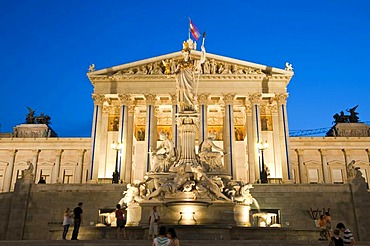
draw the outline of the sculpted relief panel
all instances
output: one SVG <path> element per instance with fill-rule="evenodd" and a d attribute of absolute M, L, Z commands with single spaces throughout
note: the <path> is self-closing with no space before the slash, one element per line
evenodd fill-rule
<path fill-rule="evenodd" d="M 137 75 L 155 75 L 174 74 L 178 65 L 181 61 L 180 57 L 177 59 L 167 59 L 163 61 L 159 61 L 138 66 L 126 69 L 117 72 L 112 76 L 118 77 L 122 76 Z M 241 75 L 254 74 L 262 74 L 262 70 L 254 68 L 243 66 L 238 65 L 212 59 L 207 59 L 201 66 L 201 74 L 218 75 L 237 74 Z M 194 67 L 196 62 L 200 62 L 197 60 L 192 60 Z"/>

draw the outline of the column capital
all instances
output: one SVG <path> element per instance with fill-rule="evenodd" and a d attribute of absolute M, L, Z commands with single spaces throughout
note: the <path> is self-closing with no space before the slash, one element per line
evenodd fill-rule
<path fill-rule="evenodd" d="M 201 104 L 206 104 L 208 103 L 208 99 L 210 94 L 208 93 L 200 93 L 202 94 L 198 94 L 197 99 L 198 99 L 198 103 Z"/>
<path fill-rule="evenodd" d="M 252 93 L 248 95 L 248 98 L 249 100 L 253 105 L 258 104 L 259 104 L 261 99 L 262 95 L 261 93 Z"/>
<path fill-rule="evenodd" d="M 274 99 L 278 102 L 277 103 L 281 105 L 282 104 L 286 104 L 286 101 L 288 97 L 288 93 L 282 93 L 280 94 L 276 94 Z"/>
<path fill-rule="evenodd" d="M 11 157 L 14 157 L 18 151 L 19 150 L 14 149 L 10 149 L 8 150 Z"/>
<path fill-rule="evenodd" d="M 94 104 L 97 105 L 102 106 L 103 102 L 104 104 L 105 96 L 101 94 L 92 94 L 92 97 L 94 101 Z"/>
<path fill-rule="evenodd" d="M 80 156 L 85 155 L 83 154 L 87 151 L 84 149 L 79 149 L 78 152 L 79 157 Z"/>
<path fill-rule="evenodd" d="M 149 105 L 154 105 L 156 101 L 156 95 L 154 94 L 145 94 L 144 96 L 146 100 L 146 104 Z"/>
<path fill-rule="evenodd" d="M 177 95 L 174 93 L 169 94 L 170 96 L 171 102 L 173 106 L 176 105 L 177 105 Z"/>
<path fill-rule="evenodd" d="M 129 114 L 133 114 L 135 111 L 136 105 L 132 104 L 128 106 L 128 112 Z"/>
<path fill-rule="evenodd" d="M 327 150 L 325 149 L 320 149 L 318 150 L 321 155 L 322 156 L 326 156 L 327 154 Z"/>
<path fill-rule="evenodd" d="M 235 96 L 237 94 L 231 93 L 227 93 L 229 94 L 222 94 L 224 103 L 227 105 L 233 105 Z"/>
<path fill-rule="evenodd" d="M 34 155 L 38 155 L 40 153 L 40 149 L 33 149 L 32 152 Z"/>
<path fill-rule="evenodd" d="M 63 152 L 65 150 L 61 149 L 55 149 L 55 154 L 58 156 L 60 156 Z"/>
<path fill-rule="evenodd" d="M 342 149 L 342 153 L 343 152 L 345 156 L 347 156 L 351 154 L 351 150 L 349 149 Z"/>
<path fill-rule="evenodd" d="M 302 149 L 295 149 L 296 152 L 298 156 L 302 156 L 304 154 L 304 150 Z"/>
<path fill-rule="evenodd" d="M 120 106 L 124 105 L 128 105 L 132 104 L 133 100 L 132 99 L 131 94 L 118 94 L 118 97 L 120 102 Z"/>

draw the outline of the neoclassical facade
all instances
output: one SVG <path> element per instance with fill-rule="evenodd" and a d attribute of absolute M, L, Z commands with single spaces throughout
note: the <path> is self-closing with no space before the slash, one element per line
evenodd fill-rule
<path fill-rule="evenodd" d="M 356 167 L 360 168 L 366 180 L 368 181 L 370 157 L 370 137 L 289 137 L 288 116 L 286 106 L 288 96 L 287 87 L 294 73 L 289 63 L 284 69 L 276 68 L 208 53 L 205 61 L 200 68 L 200 72 L 197 76 L 195 87 L 196 108 L 199 116 L 196 140 L 196 148 L 211 134 L 215 136 L 214 143 L 227 152 L 223 157 L 223 164 L 228 174 L 234 179 L 252 183 L 260 182 L 263 165 L 269 169 L 269 183 L 346 183 L 348 175 L 348 164 L 354 160 Z M 160 143 L 159 133 L 165 131 L 178 149 L 180 143 L 176 118 L 179 111 L 179 105 L 177 101 L 175 72 L 182 55 L 181 51 L 95 71 L 92 65 L 87 75 L 93 86 L 94 109 L 91 138 L 0 138 L 0 191 L 7 192 L 12 190 L 21 170 L 27 168 L 27 161 L 33 163 L 36 183 L 42 175 L 48 183 L 65 183 L 110 182 L 114 170 L 118 171 L 120 181 L 129 183 L 143 179 L 152 166 L 152 153 Z M 200 51 L 192 50 L 190 58 L 196 63 L 202 55 Z M 114 142 L 116 147 L 111 147 Z"/>

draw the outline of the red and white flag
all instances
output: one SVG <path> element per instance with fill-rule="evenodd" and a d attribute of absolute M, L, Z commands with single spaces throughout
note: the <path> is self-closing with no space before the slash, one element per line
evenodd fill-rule
<path fill-rule="evenodd" d="M 197 40 L 199 39 L 201 35 L 199 30 L 193 23 L 189 18 L 190 24 L 189 22 L 190 26 L 190 31 L 193 37 Z"/>

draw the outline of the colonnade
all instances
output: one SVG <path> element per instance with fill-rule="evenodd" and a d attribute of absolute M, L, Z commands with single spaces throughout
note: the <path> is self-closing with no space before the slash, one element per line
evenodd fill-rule
<path fill-rule="evenodd" d="M 261 107 L 269 107 L 271 112 L 273 131 L 273 142 L 272 140 L 274 165 L 279 166 L 278 170 L 283 180 L 287 180 L 291 179 L 291 173 L 289 161 L 288 128 L 286 110 L 286 93 L 278 94 L 271 98 L 263 98 L 262 93 L 254 93 L 246 96 L 244 108 L 245 116 L 245 124 L 247 139 L 247 148 L 246 153 L 249 169 L 248 174 L 244 174 L 249 182 L 254 182 L 260 179 L 261 165 L 261 160 L 259 151 L 256 144 L 263 141 L 261 133 L 261 117 L 260 113 Z M 120 113 L 119 129 L 117 141 L 123 143 L 124 147 L 120 152 L 118 163 L 119 163 L 120 179 L 129 182 L 133 181 L 131 176 L 133 163 L 132 157 L 133 153 L 132 149 L 134 132 L 135 102 L 132 96 L 127 94 L 118 94 L 117 100 L 119 101 Z M 104 112 L 104 103 L 113 107 L 117 107 L 117 105 L 112 103 L 113 99 L 104 97 L 106 95 L 93 95 L 94 102 L 95 106 L 92 133 L 92 141 L 91 180 L 97 180 L 99 171 L 105 164 L 107 158 L 102 151 L 107 149 L 106 131 L 108 112 Z M 224 159 L 225 167 L 230 176 L 235 177 L 237 172 L 235 164 L 234 104 L 236 94 L 228 93 L 220 96 L 219 105 L 222 109 L 223 119 L 223 134 L 224 148 L 227 154 Z M 158 96 L 154 94 L 147 94 L 142 96 L 144 97 L 146 108 L 145 153 L 141 153 L 146 156 L 143 177 L 150 169 L 151 151 L 157 148 L 157 138 Z M 200 118 L 199 131 L 199 142 L 203 141 L 207 136 L 208 133 L 207 114 L 210 101 L 210 94 L 204 93 L 198 95 L 198 110 Z M 175 120 L 178 109 L 177 101 L 175 95 L 169 95 L 172 111 L 172 138 L 176 147 L 179 147 L 178 131 L 178 127 Z"/>

